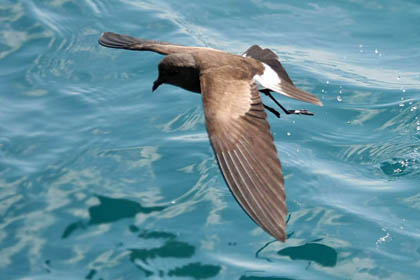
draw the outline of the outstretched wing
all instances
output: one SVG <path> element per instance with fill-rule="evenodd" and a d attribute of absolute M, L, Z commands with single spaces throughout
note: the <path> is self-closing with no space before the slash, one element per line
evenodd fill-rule
<path fill-rule="evenodd" d="M 285 202 L 284 181 L 281 166 L 266 117 L 263 105 L 256 85 L 246 72 L 241 75 L 241 70 L 229 66 L 225 66 L 203 72 L 200 78 L 203 103 L 208 134 L 220 168 L 227 184 L 236 199 L 250 217 L 267 232 L 279 240 L 284 242 L 286 238 L 285 227 L 285 219 L 287 215 L 287 208 Z M 236 78 L 231 78 L 227 73 L 235 73 Z"/>
<path fill-rule="evenodd" d="M 264 73 L 253 78 L 263 86 L 275 92 L 277 92 L 286 96 L 310 103 L 321 106 L 323 105 L 321 101 L 314 95 L 306 92 L 296 87 L 284 68 L 278 59 L 278 57 L 272 50 L 268 49 L 263 49 L 257 45 L 253 45 L 247 50 L 241 56 L 253 58 L 265 64 Z"/>
<path fill-rule="evenodd" d="M 170 43 L 166 42 L 162 42 L 151 40 L 147 40 L 139 38 L 135 38 L 128 35 L 124 35 L 111 32 L 105 32 L 101 34 L 98 43 L 105 47 L 125 49 L 129 50 L 144 51 L 152 51 L 161 54 L 165 55 L 182 52 L 191 52 L 195 51 L 199 49 L 209 49 L 211 48 L 195 47 L 188 47 L 180 45 Z"/>

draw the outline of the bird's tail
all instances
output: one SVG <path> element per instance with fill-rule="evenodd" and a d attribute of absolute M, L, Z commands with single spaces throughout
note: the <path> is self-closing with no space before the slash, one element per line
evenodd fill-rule
<path fill-rule="evenodd" d="M 98 41 L 100 45 L 111 48 L 130 49 L 132 48 L 132 46 L 145 43 L 146 40 L 143 40 L 132 37 L 127 35 L 123 35 L 111 32 L 103 32 Z"/>

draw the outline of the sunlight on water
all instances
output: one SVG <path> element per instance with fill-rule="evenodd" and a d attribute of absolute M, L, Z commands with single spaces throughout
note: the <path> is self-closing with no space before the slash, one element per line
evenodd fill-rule
<path fill-rule="evenodd" d="M 420 149 L 420 111 L 419 32 L 420 5 L 414 1 L 328 1 L 313 3 L 256 0 L 246 1 L 136 1 L 6 0 L 0 3 L 0 176 L 0 271 L 1 279 L 266 279 L 418 279 L 420 261 Z M 96 42 L 102 31 L 112 31 L 150 39 L 217 48 L 239 54 L 255 43 L 274 50 L 297 86 L 315 94 L 323 101 L 323 108 L 279 96 L 279 101 L 287 108 L 312 110 L 316 116 L 281 115 L 281 119 L 268 117 L 284 172 L 289 212 L 286 243 L 276 242 L 252 222 L 235 201 L 221 176 L 207 137 L 200 96 L 171 86 L 163 86 L 153 94 L 151 90 L 161 55 L 102 48 Z M 271 106 L 270 100 L 263 97 L 264 102 Z"/>

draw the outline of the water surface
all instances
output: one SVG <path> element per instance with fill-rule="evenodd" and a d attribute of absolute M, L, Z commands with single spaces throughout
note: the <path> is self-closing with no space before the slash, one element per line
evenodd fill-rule
<path fill-rule="evenodd" d="M 420 74 L 418 66 L 420 59 L 420 4 L 416 1 L 323 1 L 300 3 L 293 1 L 143 1 L 1 0 L 0 7 L 0 273 L 2 279 L 274 279 L 419 279 L 420 257 Z M 278 98 L 287 108 L 312 110 L 316 116 L 268 116 L 285 175 L 289 212 L 287 243 L 275 242 L 251 221 L 234 200 L 221 177 L 206 135 L 200 97 L 171 86 L 161 86 L 156 94 L 150 91 L 156 75 L 160 55 L 102 48 L 96 40 L 104 30 L 152 39 L 217 48 L 239 54 L 253 44 L 271 48 L 277 53 L 296 85 L 318 96 L 326 106 L 318 107 L 282 97 Z"/>

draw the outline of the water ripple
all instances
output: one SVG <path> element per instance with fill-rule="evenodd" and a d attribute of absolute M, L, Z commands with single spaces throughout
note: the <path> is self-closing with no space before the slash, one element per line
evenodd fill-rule
<path fill-rule="evenodd" d="M 420 84 L 418 40 L 420 6 L 412 1 L 360 1 L 303 3 L 253 0 L 228 2 L 220 0 L 209 2 L 64 0 L 24 1 L 5 0 L 0 3 L 0 103 L 0 214 L 0 271 L 8 279 L 117 279 L 122 278 L 261 279 L 417 279 L 420 251 L 419 213 L 420 139 Z M 286 108 L 314 110 L 315 117 L 282 115 L 281 119 L 269 118 L 285 177 L 289 214 L 287 243 L 276 242 L 249 219 L 231 195 L 220 173 L 206 134 L 200 97 L 174 87 L 162 87 L 157 94 L 150 94 L 161 56 L 151 53 L 110 50 L 97 45 L 99 33 L 107 30 L 148 38 L 190 45 L 211 46 L 238 53 L 255 44 L 274 49 L 296 85 L 321 97 L 325 107 L 316 107 L 278 96 Z"/>

